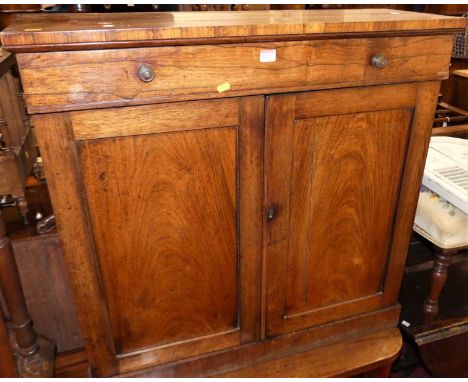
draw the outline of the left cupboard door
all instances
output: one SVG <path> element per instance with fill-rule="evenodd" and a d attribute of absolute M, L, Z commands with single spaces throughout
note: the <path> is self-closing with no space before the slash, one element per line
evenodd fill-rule
<path fill-rule="evenodd" d="M 260 332 L 259 323 L 262 208 L 264 97 L 250 97 L 209 100 L 41 115 L 34 117 L 40 148 L 43 155 L 53 205 L 79 312 L 82 329 L 93 372 L 97 375 L 112 375 L 239 345 L 257 339 Z"/>

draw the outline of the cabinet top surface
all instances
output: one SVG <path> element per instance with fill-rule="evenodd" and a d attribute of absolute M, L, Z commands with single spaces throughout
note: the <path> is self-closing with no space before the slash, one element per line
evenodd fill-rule
<path fill-rule="evenodd" d="M 169 44 L 178 40 L 178 44 L 189 43 L 190 39 L 198 39 L 200 43 L 211 43 L 200 39 L 219 39 L 217 41 L 267 36 L 273 38 L 288 35 L 307 35 L 388 32 L 457 29 L 467 27 L 468 19 L 438 15 L 383 9 L 350 9 L 348 10 L 304 10 L 229 12 L 173 12 L 138 13 L 36 14 L 23 14 L 1 33 L 1 39 L 4 46 L 14 51 L 21 51 L 48 50 L 68 48 L 83 49 L 111 47 L 124 43 L 128 46 L 140 46 L 151 41 L 165 41 Z"/>

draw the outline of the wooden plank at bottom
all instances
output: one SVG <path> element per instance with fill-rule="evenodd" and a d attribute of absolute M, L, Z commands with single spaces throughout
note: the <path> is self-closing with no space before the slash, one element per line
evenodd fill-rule
<path fill-rule="evenodd" d="M 326 346 L 316 348 L 312 350 L 261 363 L 238 370 L 213 375 L 220 377 L 305 377 L 354 376 L 380 367 L 392 363 L 399 353 L 402 343 L 401 335 L 398 329 L 394 328 L 379 331 L 368 335 L 356 337 Z M 87 377 L 88 367 L 86 355 L 83 350 L 59 355 L 57 361 L 56 377 Z"/>
<path fill-rule="evenodd" d="M 278 378 L 285 377 L 292 378 L 315 377 L 315 378 L 357 375 L 390 363 L 398 356 L 402 345 L 402 340 L 399 330 L 395 328 L 381 331 L 364 336 L 357 337 L 326 346 L 274 360 L 257 364 L 246 368 L 216 375 L 216 377 L 247 378 L 245 377 Z"/>
<path fill-rule="evenodd" d="M 289 360 L 301 354 L 316 354 L 315 363 L 332 364 L 362 351 L 361 347 L 367 350 L 357 357 L 353 367 L 343 367 L 352 364 L 353 358 L 347 362 L 341 361 L 340 375 L 355 375 L 379 368 L 389 364 L 396 356 L 401 346 L 401 338 L 398 330 L 394 328 L 400 314 L 399 306 L 393 306 L 380 311 L 373 312 L 332 323 L 256 343 L 251 343 L 225 350 L 173 362 L 120 375 L 121 377 L 172 378 L 184 378 L 224 376 L 251 369 L 255 365 L 269 364 L 281 359 Z M 86 367 L 86 355 L 70 353 L 58 355 L 57 364 L 57 376 L 67 376 L 82 377 Z M 343 343 L 347 350 L 337 351 Z"/>
<path fill-rule="evenodd" d="M 208 377 L 246 368 L 253 365 L 296 354 L 349 339 L 367 335 L 379 331 L 394 328 L 400 314 L 399 306 L 392 306 L 385 309 L 314 327 L 303 331 L 291 333 L 278 337 L 265 339 L 261 342 L 254 342 L 226 350 L 203 355 L 122 375 L 126 377 L 136 377 L 159 378 L 165 377 L 180 378 Z"/>

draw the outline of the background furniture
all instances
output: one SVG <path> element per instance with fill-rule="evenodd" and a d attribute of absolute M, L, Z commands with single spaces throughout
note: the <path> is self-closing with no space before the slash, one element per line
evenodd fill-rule
<path fill-rule="evenodd" d="M 430 146 L 425 167 L 423 182 L 424 188 L 421 190 L 413 229 L 419 234 L 432 243 L 437 251 L 430 291 L 424 305 L 426 325 L 430 326 L 438 312 L 438 301 L 440 293 L 447 279 L 447 272 L 452 256 L 468 247 L 468 166 L 465 162 L 468 151 L 468 141 L 462 138 L 442 136 L 443 132 L 447 132 L 448 127 L 434 129 L 440 135 L 431 137 Z M 458 127 L 456 135 L 468 134 L 468 128 Z M 468 118 L 463 111 L 457 108 L 463 118 Z M 446 117 L 449 121 L 457 117 Z M 441 113 L 438 109 L 435 113 Z"/>
<path fill-rule="evenodd" d="M 434 263 L 437 253 L 430 243 L 415 237 L 409 251 L 407 265 L 399 298 L 402 308 L 400 320 L 400 328 L 404 334 L 406 350 L 399 362 L 404 365 L 407 375 L 411 373 L 413 367 L 422 362 L 432 376 L 439 377 L 464 377 L 468 376 L 466 340 L 468 340 L 468 304 L 466 300 L 468 289 L 466 282 L 468 274 L 468 258 L 466 250 L 452 256 L 447 280 L 440 294 L 439 307 L 439 312 L 430 326 L 426 325 L 424 314 L 424 302 L 429 292 L 431 283 Z M 413 361 L 409 358 L 413 351 Z"/>
<path fill-rule="evenodd" d="M 458 137 L 462 138 L 467 136 L 466 127 L 468 124 L 468 111 L 446 103 L 447 102 L 439 102 L 435 114 L 432 135 L 435 136 L 442 136 L 444 135 Z"/>
<path fill-rule="evenodd" d="M 26 116 L 25 109 L 22 99 L 19 82 L 14 76 L 12 72 L 15 61 L 13 55 L 0 49 L 0 196 L 10 194 L 15 199 L 24 221 L 27 222 L 27 215 L 28 209 L 27 202 L 24 196 L 25 190 L 25 181 L 31 170 L 37 156 L 34 134 L 30 126 L 28 117 Z"/>
<path fill-rule="evenodd" d="M 426 231 L 430 232 L 429 225 L 441 226 L 443 234 L 435 234 L 438 245 L 434 245 L 431 241 L 432 237 L 428 233 L 424 235 L 428 240 L 415 236 L 410 247 L 407 264 L 399 299 L 402 305 L 401 321 L 400 327 L 404 334 L 407 351 L 399 362 L 407 370 L 411 370 L 411 351 L 417 357 L 421 359 L 433 375 L 439 377 L 457 377 L 468 376 L 466 340 L 468 340 L 468 304 L 466 297 L 468 290 L 466 280 L 468 276 L 468 260 L 467 251 L 457 247 L 462 245 L 452 245 L 452 253 L 440 247 L 450 243 L 455 244 L 453 239 L 458 231 L 458 238 L 464 238 L 463 231 L 467 224 L 463 217 L 463 212 L 455 209 L 456 208 L 427 191 L 423 193 L 424 203 L 418 206 L 416 223 L 426 227 Z M 467 115 L 465 111 L 440 101 L 436 113 L 432 136 L 443 136 L 468 137 L 468 125 L 456 125 L 457 121 L 453 121 L 453 116 L 462 116 Z M 431 300 L 438 303 L 438 314 L 432 309 L 427 313 L 423 314 L 427 306 L 428 294 L 432 294 Z M 441 127 L 442 123 L 447 123 L 448 127 Z M 446 217 L 456 217 L 452 220 L 445 219 Z M 459 222 L 458 229 L 454 223 Z M 449 117 L 444 122 L 444 116 Z M 448 215 L 451 211 L 453 216 Z"/>
<path fill-rule="evenodd" d="M 39 234 L 36 228 L 36 222 L 32 221 L 27 225 L 23 224 L 16 207 L 11 204 L 2 207 L 2 214 L 9 230 L 9 236 L 13 249 L 28 309 L 37 331 L 47 337 L 53 339 L 57 345 L 57 352 L 61 353 L 81 350 L 83 346 L 76 309 L 69 279 L 65 267 L 61 244 L 55 229 L 45 234 Z M 29 177 L 25 195 L 32 215 L 39 213 L 44 216 L 49 216 L 52 212 L 46 183 L 39 184 L 35 178 Z M 0 293 L 0 303 L 3 303 L 3 310 L 7 310 Z"/>
<path fill-rule="evenodd" d="M 14 336 L 11 342 L 14 346 L 14 352 L 17 358 L 17 370 L 18 376 L 28 378 L 37 377 L 41 377 L 45 378 L 53 376 L 54 368 L 55 344 L 50 340 L 43 337 L 39 337 L 33 327 L 32 321 L 28 312 L 18 271 L 11 244 L 8 238 L 5 224 L 0 213 L 0 288 L 9 313 Z M 11 356 L 6 353 L 5 362 L 9 365 L 2 365 L 2 370 L 5 366 L 8 374 L 12 368 L 9 364 L 11 361 Z M 2 336 L 5 336 L 5 332 L 2 327 Z"/>
<path fill-rule="evenodd" d="M 444 81 L 441 91 L 444 102 L 458 109 L 468 110 L 468 103 L 467 99 L 468 91 L 468 82 L 466 78 L 466 70 L 468 70 L 468 29 L 455 35 L 456 36 L 452 56 L 451 69 L 451 73 L 448 81 Z M 449 14 L 456 14 L 460 16 L 468 17 L 468 6 L 465 4 L 433 6 L 444 10 Z"/>
<path fill-rule="evenodd" d="M 414 227 L 415 231 L 433 243 L 437 255 L 435 260 L 430 289 L 424 305 L 425 317 L 425 325 L 431 326 L 439 310 L 439 297 L 447 279 L 447 272 L 451 262 L 452 256 L 464 249 L 468 248 L 468 215 L 453 205 L 436 194 L 425 188 L 420 194 Z"/>
<path fill-rule="evenodd" d="M 40 333 L 56 342 L 58 352 L 66 352 L 83 348 L 77 315 L 69 280 L 67 276 L 59 239 L 55 232 L 46 233 L 48 234 L 23 237 L 17 234 L 12 236 L 11 240 L 16 262 L 18 266 L 28 310 L 34 321 L 34 327 Z"/>
<path fill-rule="evenodd" d="M 270 24 L 271 14 L 258 13 L 254 19 L 217 14 L 218 28 L 191 28 L 170 14 L 105 17 L 82 15 L 78 30 L 68 31 L 67 15 L 51 15 L 52 35 L 42 20 L 43 31 L 24 32 L 37 18 L 25 16 L 2 34 L 3 43 L 17 52 L 29 109 L 37 126 L 53 201 L 92 370 L 95 375 L 141 373 L 141 368 L 155 366 L 147 375 L 258 375 L 290 365 L 289 374 L 306 375 L 352 374 L 380 367 L 387 370 L 402 344 L 394 326 L 398 315 L 396 301 L 430 129 L 440 79 L 447 77 L 453 31 L 466 25 L 463 20 L 377 10 L 367 12 L 369 23 L 354 22 L 353 15 L 362 20 L 362 11 L 329 11 L 330 21 L 323 23 L 323 13 L 301 13 Z M 335 369 L 302 368 L 326 360 L 343 353 L 343 362 Z M 102 21 L 106 33 L 96 32 L 91 43 L 89 29 Z M 64 64 L 73 67 L 77 76 L 62 76 Z M 318 32 L 337 33 L 332 40 L 323 40 Z M 368 351 L 365 360 L 354 358 L 364 346 Z M 119 17 L 133 27 L 123 31 Z M 202 26 L 203 15 L 189 18 Z M 222 30 L 225 37 L 215 40 Z"/>
<path fill-rule="evenodd" d="M 453 105 L 464 110 L 468 110 L 468 69 L 461 69 L 457 70 L 453 70 L 452 73 L 453 76 L 456 77 L 454 90 L 454 94 L 452 102 Z M 468 63 L 468 56 L 467 59 Z"/>

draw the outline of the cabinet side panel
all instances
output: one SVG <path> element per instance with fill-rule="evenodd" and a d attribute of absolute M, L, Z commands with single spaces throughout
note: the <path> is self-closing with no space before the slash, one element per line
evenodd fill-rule
<path fill-rule="evenodd" d="M 416 108 L 415 109 L 407 157 L 404 172 L 393 237 L 391 245 L 391 254 L 384 287 L 385 293 L 383 301 L 385 305 L 393 304 L 397 301 L 410 240 L 424 168 L 425 162 L 432 130 L 433 118 L 440 87 L 440 81 L 418 83 Z"/>
<path fill-rule="evenodd" d="M 210 335 L 236 328 L 238 324 L 238 263 L 237 240 L 237 127 L 230 127 L 81 141 L 80 146 L 80 160 L 82 165 L 87 198 L 90 206 L 92 226 L 95 234 L 106 292 L 108 296 L 113 334 L 119 352 L 126 353 L 148 347 Z"/>
<path fill-rule="evenodd" d="M 108 376 L 116 373 L 116 359 L 105 298 L 102 292 L 95 254 L 93 237 L 89 227 L 89 219 L 82 191 L 83 189 L 76 148 L 67 113 L 51 115 L 35 116 L 33 119 L 37 132 L 38 143 L 43 157 L 50 195 L 57 222 L 58 229 L 63 247 L 65 260 L 75 296 L 81 328 L 89 357 L 91 369 L 94 376 Z"/>

